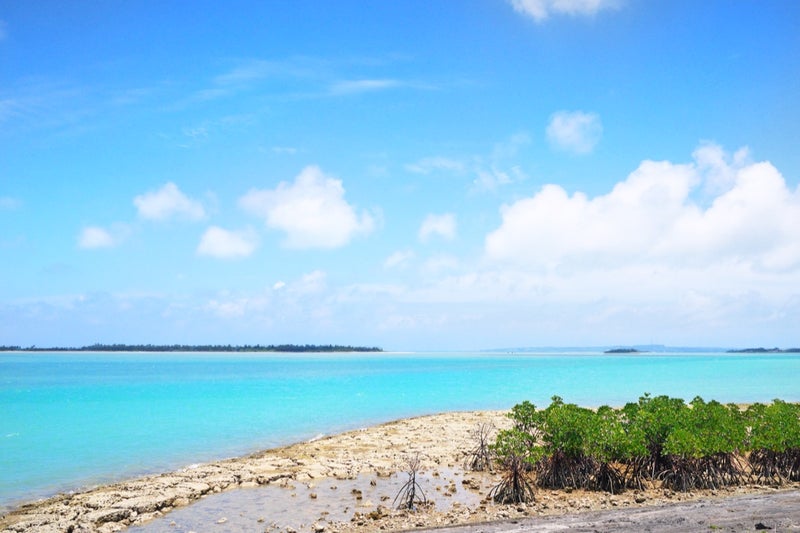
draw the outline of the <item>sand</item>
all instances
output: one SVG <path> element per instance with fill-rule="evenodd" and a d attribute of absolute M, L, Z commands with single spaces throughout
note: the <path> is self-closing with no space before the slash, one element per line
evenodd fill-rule
<path fill-rule="evenodd" d="M 505 412 L 447 413 L 402 420 L 233 459 L 198 465 L 30 503 L 0 517 L 0 532 L 118 531 L 130 528 L 131 532 L 188 531 L 291 531 L 340 532 L 340 533 L 468 526 L 463 531 L 525 531 L 524 527 L 545 527 L 545 530 L 571 528 L 580 530 L 581 524 L 610 524 L 608 529 L 596 527 L 587 530 L 611 531 L 649 516 L 669 530 L 677 505 L 690 506 L 680 511 L 687 513 L 712 509 L 712 515 L 702 519 L 708 521 L 709 527 L 730 522 L 754 528 L 759 520 L 778 520 L 765 514 L 778 497 L 786 500 L 779 509 L 788 506 L 781 529 L 800 529 L 800 483 L 781 490 L 751 485 L 683 494 L 659 489 L 630 491 L 617 496 L 598 492 L 537 490 L 535 502 L 526 505 L 500 506 L 485 500 L 498 475 L 464 471 L 465 452 L 475 445 L 472 433 L 480 422 L 497 428 L 509 427 Z M 429 501 L 412 512 L 394 510 L 393 499 L 406 480 L 408 458 L 420 458 L 417 482 Z M 718 512 L 715 518 L 713 506 L 702 505 L 704 501 L 737 501 L 736 498 L 758 498 Z M 641 515 L 643 509 L 665 509 L 662 520 L 657 513 Z M 676 524 L 674 530 L 688 529 Z"/>

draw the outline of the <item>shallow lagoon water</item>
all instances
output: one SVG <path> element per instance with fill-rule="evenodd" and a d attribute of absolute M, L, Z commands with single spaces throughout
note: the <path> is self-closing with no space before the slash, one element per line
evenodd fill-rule
<path fill-rule="evenodd" d="M 236 455 L 404 417 L 444 411 L 484 409 L 506 409 L 525 399 L 544 406 L 554 394 L 581 405 L 620 405 L 647 392 L 691 398 L 697 395 L 726 402 L 768 401 L 775 398 L 800 401 L 800 354 L 552 354 L 421 353 L 413 354 L 344 354 L 6 353 L 0 355 L 0 507 L 90 485 Z"/>

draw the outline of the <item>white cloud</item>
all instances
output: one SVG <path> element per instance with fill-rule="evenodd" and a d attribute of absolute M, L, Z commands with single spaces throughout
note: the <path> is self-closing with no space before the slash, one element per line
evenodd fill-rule
<path fill-rule="evenodd" d="M 231 231 L 215 226 L 210 226 L 203 235 L 197 249 L 198 254 L 224 259 L 233 259 L 247 257 L 251 255 L 257 246 L 257 240 L 252 231 Z"/>
<path fill-rule="evenodd" d="M 619 7 L 620 0 L 510 0 L 513 7 L 516 11 L 532 18 L 538 22 L 544 21 L 552 14 L 563 14 L 573 16 L 592 16 L 605 9 L 613 9 Z"/>
<path fill-rule="evenodd" d="M 750 159 L 748 147 L 744 147 L 740 149 L 730 158 L 720 146 L 706 141 L 692 154 L 700 170 L 706 172 L 705 187 L 705 192 L 711 195 L 715 195 L 726 192 L 734 185 L 736 174 L 735 169 L 748 163 Z M 726 163 L 729 158 L 733 164 Z"/>
<path fill-rule="evenodd" d="M 93 249 L 113 247 L 116 243 L 115 239 L 109 231 L 103 228 L 95 226 L 90 226 L 83 228 L 78 238 L 78 247 L 84 249 Z"/>
<path fill-rule="evenodd" d="M 580 154 L 590 153 L 601 139 L 603 128 L 598 114 L 579 111 L 559 111 L 552 115 L 546 130 L 547 137 L 553 146 L 564 151 Z"/>
<path fill-rule="evenodd" d="M 731 261 L 758 270 L 800 269 L 800 191 L 790 191 L 780 173 L 769 163 L 747 163 L 739 151 L 733 158 L 708 157 L 710 146 L 695 152 L 695 162 L 688 164 L 646 161 L 607 194 L 591 198 L 580 192 L 570 195 L 558 185 L 545 185 L 536 195 L 502 207 L 502 225 L 486 237 L 485 247 L 487 256 L 494 260 L 507 261 L 543 271 L 555 268 L 585 270 L 652 264 L 664 268 L 706 267 Z M 704 207 L 694 201 L 692 193 L 720 175 L 732 175 L 730 186 Z"/>
<path fill-rule="evenodd" d="M 456 234 L 456 218 L 454 214 L 450 213 L 446 213 L 441 215 L 431 214 L 427 215 L 420 227 L 418 235 L 421 242 L 427 242 L 433 236 L 437 235 L 448 240 L 452 240 Z"/>
<path fill-rule="evenodd" d="M 286 285 L 286 283 L 282 281 L 277 281 L 272 287 L 273 290 L 277 291 L 283 289 Z"/>
<path fill-rule="evenodd" d="M 253 189 L 243 196 L 239 202 L 241 207 L 252 214 L 263 218 L 267 227 L 285 232 L 284 245 L 290 248 L 304 249 L 313 248 L 336 248 L 345 245 L 356 235 L 370 233 L 375 228 L 375 218 L 366 212 L 359 213 L 344 200 L 345 191 L 340 180 L 327 176 L 317 166 L 310 166 L 303 169 L 293 183 L 282 182 L 274 189 L 259 190 Z"/>
<path fill-rule="evenodd" d="M 384 268 L 388 269 L 405 267 L 415 256 L 415 253 L 411 250 L 403 250 L 392 253 L 384 262 Z"/>
<path fill-rule="evenodd" d="M 200 203 L 185 196 L 174 183 L 168 182 L 158 190 L 146 193 L 135 197 L 133 202 L 137 209 L 140 217 L 150 220 L 166 220 L 175 216 L 193 220 L 200 220 L 206 216 L 205 210 Z"/>

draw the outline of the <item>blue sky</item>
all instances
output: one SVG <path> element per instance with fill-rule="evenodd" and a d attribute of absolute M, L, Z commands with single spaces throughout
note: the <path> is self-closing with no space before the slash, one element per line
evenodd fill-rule
<path fill-rule="evenodd" d="M 800 4 L 794 1 L 563 0 L 191 2 L 0 1 L 0 340 L 0 344 L 73 346 L 95 343 L 349 343 L 403 350 L 650 343 L 725 346 L 800 346 L 800 133 Z"/>

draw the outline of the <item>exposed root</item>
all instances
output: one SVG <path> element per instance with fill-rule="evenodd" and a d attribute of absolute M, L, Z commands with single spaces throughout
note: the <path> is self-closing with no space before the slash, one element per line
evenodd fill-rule
<path fill-rule="evenodd" d="M 505 470 L 501 481 L 493 487 L 489 494 L 490 499 L 497 503 L 506 504 L 514 504 L 531 502 L 535 499 L 533 489 L 527 477 L 527 464 L 519 455 L 509 455 L 504 461 L 503 466 Z"/>
<path fill-rule="evenodd" d="M 558 450 L 552 455 L 544 458 L 537 462 L 535 468 L 537 483 L 541 487 L 554 489 L 571 488 L 588 488 L 592 483 L 594 473 L 600 469 L 596 460 L 585 455 L 575 456 L 569 456 Z"/>
<path fill-rule="evenodd" d="M 406 463 L 408 479 L 398 492 L 393 502 L 393 506 L 399 509 L 409 510 L 414 511 L 418 505 L 427 505 L 427 498 L 415 478 L 420 466 L 418 454 L 413 457 L 407 458 Z"/>
<path fill-rule="evenodd" d="M 490 448 L 490 440 L 495 428 L 494 425 L 486 423 L 479 423 L 475 429 L 470 432 L 471 437 L 476 441 L 475 447 L 468 452 L 464 462 L 464 469 L 474 471 L 484 471 L 493 472 L 493 454 Z"/>

